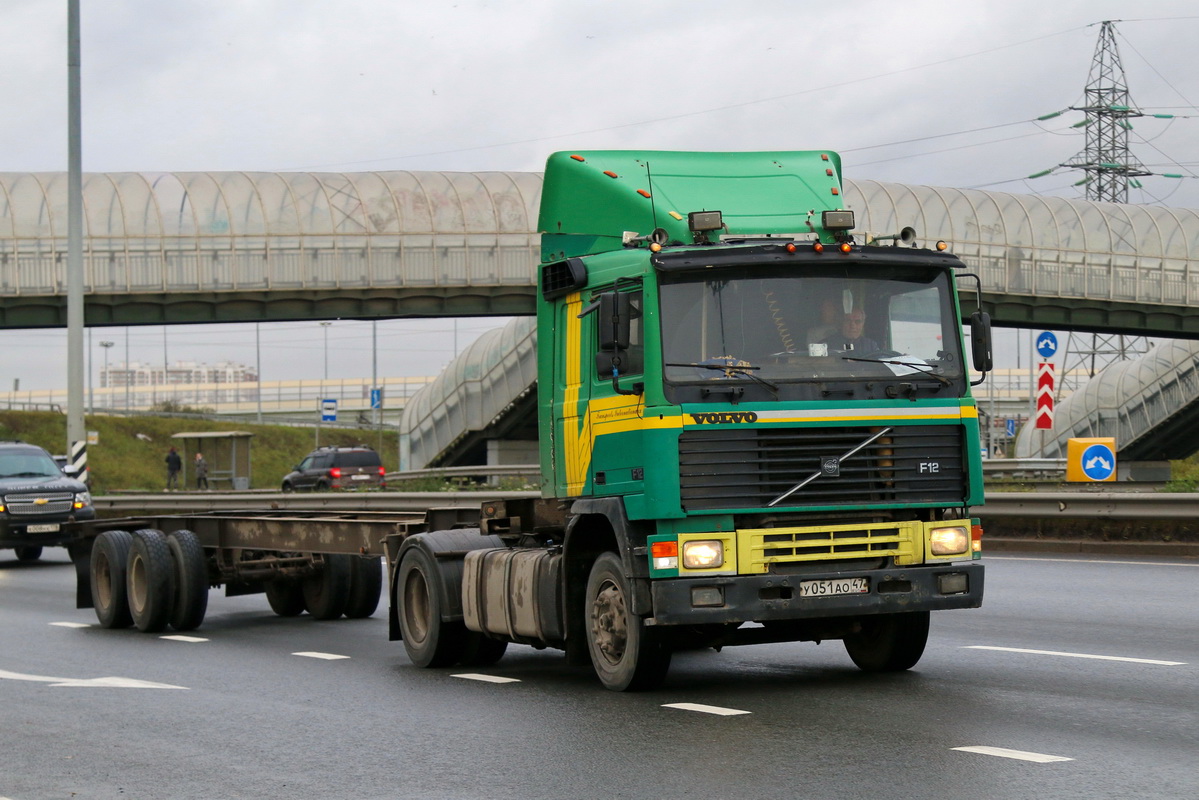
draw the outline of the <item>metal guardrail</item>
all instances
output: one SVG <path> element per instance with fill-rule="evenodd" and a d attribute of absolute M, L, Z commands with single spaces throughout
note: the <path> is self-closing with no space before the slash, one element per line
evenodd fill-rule
<path fill-rule="evenodd" d="M 385 477 L 388 482 L 429 477 L 438 478 L 481 477 L 485 478 L 490 476 L 505 477 L 532 477 L 540 480 L 540 465 L 479 465 L 441 468 L 433 468 L 387 473 Z"/>
<path fill-rule="evenodd" d="M 96 508 L 107 517 L 147 513 L 165 514 L 195 512 L 275 509 L 279 510 L 345 512 L 372 511 L 416 511 L 437 507 L 474 507 L 489 499 L 537 498 L 539 492 L 427 492 L 413 493 L 382 491 L 370 492 L 269 493 L 264 492 L 230 493 L 187 492 L 133 495 L 114 495 L 95 498 Z M 1161 519 L 1199 519 L 1199 493 L 1027 492 L 995 492 L 986 495 L 986 505 L 971 508 L 971 513 L 982 518 Z"/>

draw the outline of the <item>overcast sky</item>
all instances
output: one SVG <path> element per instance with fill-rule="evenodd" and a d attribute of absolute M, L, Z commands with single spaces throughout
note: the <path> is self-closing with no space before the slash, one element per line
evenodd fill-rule
<path fill-rule="evenodd" d="M 1078 174 L 1065 171 L 1031 181 L 1024 177 L 1060 164 L 1084 148 L 1078 111 L 1038 123 L 1035 118 L 1081 103 L 1102 20 L 1114 19 L 1133 102 L 1148 113 L 1173 113 L 1184 119 L 1136 119 L 1131 141 L 1135 155 L 1151 169 L 1187 178 L 1146 177 L 1132 201 L 1199 209 L 1199 9 L 1193 0 L 1056 0 L 859 2 L 551 0 L 493 1 L 333 0 L 106 0 L 82 3 L 83 162 L 85 171 L 486 170 L 537 171 L 551 150 L 598 148 L 749 150 L 830 148 L 842 153 L 847 178 L 1082 197 Z M 6 0 L 0 5 L 0 110 L 0 172 L 61 171 L 66 169 L 66 1 Z M 379 373 L 392 375 L 435 374 L 460 347 L 496 320 L 379 322 Z M 0 388 L 65 387 L 65 331 L 0 332 Z M 313 322 L 261 326 L 263 379 L 321 378 L 324 331 Z M 173 326 L 165 333 L 169 360 L 255 362 L 254 326 Z M 346 321 L 328 328 L 329 377 L 370 376 L 370 324 Z M 131 359 L 162 363 L 163 328 L 143 327 L 129 331 Z M 102 362 L 100 340 L 116 341 L 109 361 L 124 360 L 124 328 L 92 331 L 96 369 Z"/>

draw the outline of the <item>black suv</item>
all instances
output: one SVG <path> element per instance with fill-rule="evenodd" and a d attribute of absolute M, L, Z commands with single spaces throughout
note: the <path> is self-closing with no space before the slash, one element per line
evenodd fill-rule
<path fill-rule="evenodd" d="M 47 451 L 34 445 L 18 441 L 0 441 L 0 548 L 14 548 L 20 561 L 33 561 L 40 557 L 44 546 L 65 545 L 73 536 L 63 530 L 63 523 L 95 519 L 95 511 L 86 485 L 63 472 Z"/>
<path fill-rule="evenodd" d="M 351 447 L 340 447 L 332 446 L 320 448 L 309 453 L 282 481 L 282 491 L 376 488 L 385 488 L 385 471 L 377 452 L 365 444 Z"/>

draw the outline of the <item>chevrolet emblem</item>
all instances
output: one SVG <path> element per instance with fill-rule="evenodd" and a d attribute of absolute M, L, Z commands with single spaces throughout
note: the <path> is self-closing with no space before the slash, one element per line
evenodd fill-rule
<path fill-rule="evenodd" d="M 42 498 L 41 497 L 34 499 L 33 504 L 39 506 L 47 504 L 50 501 L 46 498 Z"/>

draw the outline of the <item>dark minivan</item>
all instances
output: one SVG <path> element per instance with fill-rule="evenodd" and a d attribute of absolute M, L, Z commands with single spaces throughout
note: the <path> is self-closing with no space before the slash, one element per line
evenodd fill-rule
<path fill-rule="evenodd" d="M 351 447 L 328 446 L 312 451 L 282 480 L 282 491 L 318 491 L 338 489 L 385 488 L 385 471 L 378 453 L 367 445 L 358 445 Z"/>

